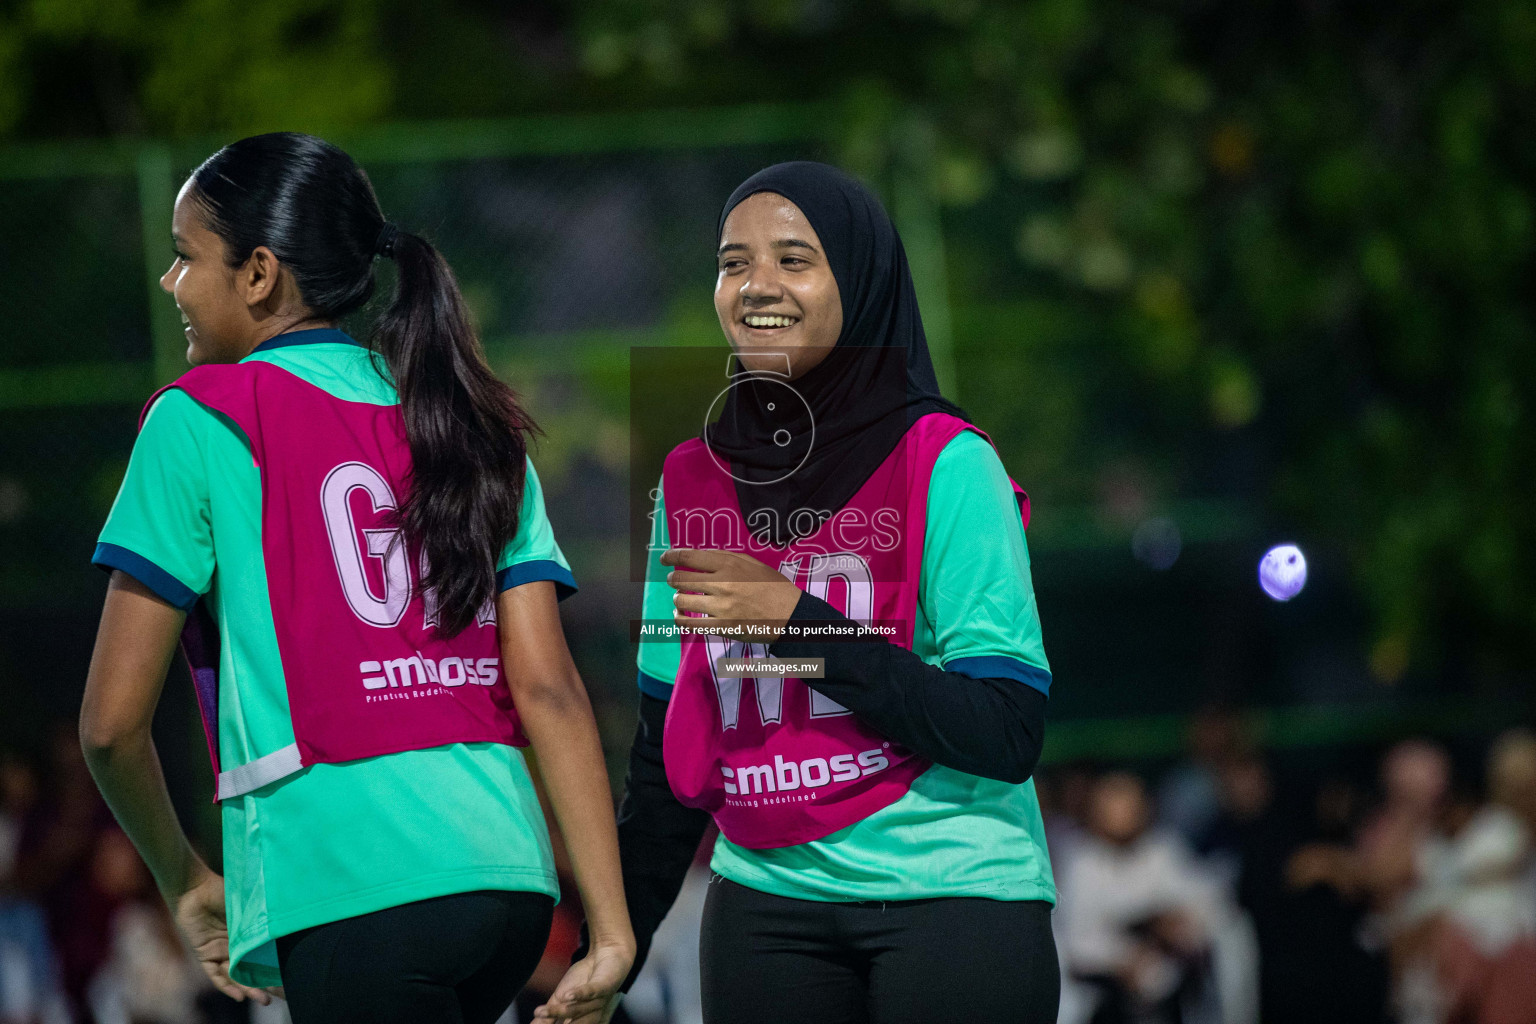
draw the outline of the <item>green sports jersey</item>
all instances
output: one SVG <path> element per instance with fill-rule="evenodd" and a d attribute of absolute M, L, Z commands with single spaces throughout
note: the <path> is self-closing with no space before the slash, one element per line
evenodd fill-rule
<path fill-rule="evenodd" d="M 536 891 L 558 896 L 549 838 L 522 752 L 500 743 L 459 743 L 335 764 L 318 764 L 221 804 L 232 977 L 245 984 L 261 986 L 280 984 L 272 938 L 308 927 L 425 898 L 483 889 Z M 189 608 L 201 594 L 218 625 L 220 638 L 218 729 L 221 758 L 240 765 L 294 742 L 262 548 L 261 477 L 245 435 L 229 420 L 175 388 L 155 402 L 135 445 L 126 476 L 103 531 L 94 561 L 105 568 L 126 571 L 178 607 Z M 282 334 L 247 358 L 268 361 L 345 401 L 389 405 L 398 398 L 365 349 L 337 330 Z M 500 589 L 538 580 L 552 580 L 564 596 L 575 589 L 575 582 L 546 518 L 538 477 L 529 463 L 519 531 L 497 564 Z"/>
<path fill-rule="evenodd" d="M 813 900 L 888 900 L 966 896 L 1055 902 L 1055 890 L 1034 783 L 1009 784 L 934 765 L 917 778 L 904 796 L 866 818 L 820 840 L 774 849 L 748 849 L 721 837 L 715 845 L 711 869 L 737 883 L 777 895 Z M 931 477 L 913 649 L 925 662 L 974 677 L 1007 677 L 1048 692 L 1050 678 L 1032 586 L 1025 535 L 1009 479 L 990 443 L 970 430 L 951 439 L 937 459 Z M 659 554 L 668 547 L 667 518 L 658 487 L 653 529 L 655 533 L 643 599 L 642 618 L 669 620 L 673 613 L 672 595 Z M 642 641 L 638 657 L 640 689 L 652 696 L 668 700 L 681 656 L 680 640 Z"/>

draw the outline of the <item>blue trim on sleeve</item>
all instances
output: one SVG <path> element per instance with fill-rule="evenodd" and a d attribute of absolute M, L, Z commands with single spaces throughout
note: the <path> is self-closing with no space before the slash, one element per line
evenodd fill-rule
<path fill-rule="evenodd" d="M 200 595 L 160 567 L 142 556 L 126 548 L 107 543 L 98 543 L 92 558 L 92 563 L 106 571 L 120 570 L 137 580 L 167 602 L 184 611 L 190 611 L 196 604 Z"/>
<path fill-rule="evenodd" d="M 945 670 L 974 678 L 1010 678 L 1029 685 L 1048 696 L 1052 675 L 1047 671 L 1017 658 L 995 655 L 958 658 L 945 664 Z"/>
<path fill-rule="evenodd" d="M 498 593 L 523 584 L 543 580 L 549 580 L 555 583 L 558 600 L 562 600 L 577 592 L 578 588 L 573 575 L 569 569 L 552 559 L 521 561 L 499 571 L 497 575 Z"/>
<path fill-rule="evenodd" d="M 669 701 L 673 690 L 673 684 L 668 683 L 641 670 L 637 674 L 637 684 L 640 691 L 644 694 L 663 701 Z"/>

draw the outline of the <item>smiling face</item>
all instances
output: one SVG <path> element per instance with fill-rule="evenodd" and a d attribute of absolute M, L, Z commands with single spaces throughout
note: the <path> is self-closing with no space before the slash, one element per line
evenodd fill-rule
<path fill-rule="evenodd" d="M 247 355 L 254 344 L 249 342 L 251 317 L 237 285 L 239 267 L 229 266 L 224 241 L 206 225 L 206 214 L 190 179 L 179 192 L 173 212 L 172 227 L 175 260 L 160 280 L 161 288 L 172 295 L 181 313 L 188 345 L 187 358 L 191 364 L 234 362 Z"/>
<path fill-rule="evenodd" d="M 784 372 L 787 360 L 790 378 L 798 378 L 825 359 L 842 331 L 842 309 L 838 286 L 817 235 L 799 208 L 780 194 L 763 192 L 748 197 L 733 209 L 723 225 L 714 302 L 722 328 L 746 371 Z"/>

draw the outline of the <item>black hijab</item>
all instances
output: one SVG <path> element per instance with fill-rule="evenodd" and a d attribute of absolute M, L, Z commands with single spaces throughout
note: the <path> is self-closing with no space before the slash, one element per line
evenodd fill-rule
<path fill-rule="evenodd" d="M 941 396 L 928 350 L 906 255 L 891 220 L 875 196 L 856 179 L 827 164 L 801 161 L 776 164 L 755 174 L 733 192 L 720 215 L 716 244 L 731 210 L 751 195 L 768 191 L 783 196 L 799 208 L 818 235 L 839 289 L 843 318 L 841 334 L 824 360 L 792 383 L 768 374 L 749 374 L 729 389 L 719 421 L 706 427 L 703 438 L 719 459 L 730 463 L 743 516 L 753 534 L 780 547 L 811 533 L 847 502 L 895 448 L 909 427 L 923 414 L 943 411 L 967 420 L 965 412 Z M 803 399 L 785 402 L 788 386 Z M 744 373 L 738 360 L 733 373 Z"/>

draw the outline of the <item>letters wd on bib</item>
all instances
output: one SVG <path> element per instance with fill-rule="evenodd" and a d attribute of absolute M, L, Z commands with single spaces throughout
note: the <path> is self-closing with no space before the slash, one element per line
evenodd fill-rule
<path fill-rule="evenodd" d="M 719 656 L 767 655 L 764 645 L 733 643 L 704 633 L 683 638 L 681 660 L 667 713 L 664 746 L 668 779 L 681 802 L 709 810 L 729 841 L 757 850 L 794 845 L 825 837 L 900 799 L 931 763 L 879 735 L 838 704 L 795 678 L 731 678 L 716 674 Z M 781 549 L 759 542 L 742 517 L 734 480 L 698 438 L 679 445 L 665 461 L 662 490 L 672 542 L 679 547 L 712 547 L 743 551 L 773 566 L 807 592 L 826 600 L 856 622 L 893 621 L 899 634 L 891 641 L 910 650 L 916 624 L 930 477 L 939 454 L 961 431 L 976 429 L 954 416 L 935 412 L 920 418 L 846 505 L 814 532 Z M 1014 483 L 1022 521 L 1027 524 L 1028 500 Z M 711 536 L 695 539 L 688 530 L 705 527 Z M 859 529 L 840 530 L 846 520 L 858 521 Z M 886 528 L 876 532 L 867 525 L 882 522 Z"/>

